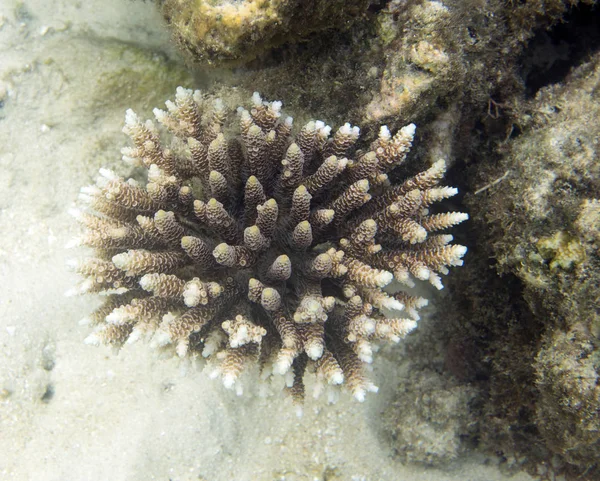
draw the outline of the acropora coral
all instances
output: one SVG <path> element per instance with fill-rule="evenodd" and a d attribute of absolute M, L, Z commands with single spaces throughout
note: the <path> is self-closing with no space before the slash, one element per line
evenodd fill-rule
<path fill-rule="evenodd" d="M 436 162 L 427 170 L 396 184 L 387 174 L 404 162 L 413 142 L 415 124 L 410 124 L 393 135 L 385 125 L 368 148 L 358 150 L 359 128 L 346 123 L 334 133 L 321 121 L 310 121 L 292 136 L 293 118 L 281 116 L 281 102 L 266 102 L 255 92 L 250 109 L 237 108 L 237 129 L 222 101 L 179 87 L 174 102 L 167 101 L 167 111 L 154 109 L 155 118 L 167 132 L 161 133 L 153 121 L 142 122 L 132 110 L 127 111 L 124 130 L 134 145 L 123 149 L 123 159 L 146 175 L 126 180 L 110 170 L 102 168 L 95 184 L 82 189 L 80 197 L 86 208 L 73 212 L 86 230 L 73 244 L 94 247 L 96 256 L 75 261 L 73 265 L 85 278 L 74 292 L 106 294 L 106 302 L 85 320 L 96 327 L 86 342 L 119 346 L 145 337 L 153 347 L 185 357 L 207 358 L 211 376 L 221 377 L 225 387 L 241 389 L 240 374 L 257 364 L 264 379 L 282 374 L 294 399 L 303 400 L 305 371 L 316 373 L 318 387 L 328 387 L 333 396 L 342 384 L 360 401 L 376 388 L 363 372 L 363 364 L 372 362 L 373 344 L 382 341 L 398 342 L 417 326 L 418 311 L 427 301 L 402 291 L 392 295 L 383 289 L 393 281 L 411 286 L 415 277 L 442 289 L 440 274 L 448 274 L 448 267 L 461 265 L 467 247 L 451 244 L 452 236 L 438 232 L 466 220 L 468 215 L 458 212 L 430 212 L 430 205 L 457 194 L 456 189 L 439 185 L 446 169 L 443 159 Z"/>

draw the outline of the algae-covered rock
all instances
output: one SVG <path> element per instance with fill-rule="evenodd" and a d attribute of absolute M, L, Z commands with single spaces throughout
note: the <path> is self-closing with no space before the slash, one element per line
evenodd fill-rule
<path fill-rule="evenodd" d="M 305 38 L 313 32 L 335 28 L 347 28 L 355 19 L 365 12 L 371 0 L 180 0 L 165 0 L 158 3 L 179 45 L 197 61 L 210 64 L 247 62 L 268 49 L 289 41 L 295 41 Z"/>
<path fill-rule="evenodd" d="M 545 345 L 538 354 L 536 363 L 537 383 L 540 393 L 537 414 L 537 425 L 552 451 L 559 453 L 570 463 L 582 466 L 592 466 L 597 462 L 600 451 L 600 340 L 590 332 L 585 323 L 577 323 L 567 331 L 557 330 L 546 336 Z"/>
<path fill-rule="evenodd" d="M 505 95 L 519 89 L 519 83 L 517 60 L 526 44 L 538 29 L 545 29 L 561 18 L 570 6 L 591 1 L 538 0 L 523 2 L 464 0 L 433 0 L 417 1 L 393 0 L 388 3 L 385 11 L 377 17 L 379 36 L 385 43 L 380 89 L 367 106 L 367 119 L 380 121 L 393 116 L 419 118 L 432 109 L 432 104 L 442 108 L 446 103 L 483 104 L 501 91 Z"/>
<path fill-rule="evenodd" d="M 563 469 L 589 474 L 595 472 L 600 454 L 600 353 L 600 315 L 598 309 L 600 299 L 599 216 L 600 178 L 600 54 L 596 53 L 589 62 L 575 68 L 563 82 L 541 89 L 533 100 L 511 102 L 514 139 L 502 141 L 499 148 L 500 158 L 497 164 L 480 164 L 479 173 L 487 183 L 466 199 L 476 222 L 486 223 L 490 231 L 487 238 L 498 270 L 513 287 L 511 316 L 518 324 L 496 320 L 486 327 L 490 336 L 488 355 L 491 359 L 489 415 L 492 420 L 486 439 L 489 445 L 503 436 L 502 448 L 510 451 L 510 439 L 514 451 L 549 456 L 557 456 L 555 464 Z M 529 325 L 529 336 L 506 336 L 526 329 Z M 521 295 L 526 302 L 526 309 L 517 305 Z"/>
<path fill-rule="evenodd" d="M 159 5 L 179 46 L 195 62 L 206 65 L 244 66 L 235 71 L 216 72 L 217 81 L 244 87 L 251 92 L 257 90 L 269 98 L 284 98 L 298 112 L 305 110 L 310 118 L 317 114 L 330 123 L 352 121 L 367 129 L 385 123 L 391 128 L 399 128 L 408 122 L 427 125 L 431 119 L 451 111 L 450 122 L 443 122 L 450 133 L 469 130 L 475 122 L 473 113 L 489 104 L 492 114 L 498 104 L 524 88 L 520 72 L 523 52 L 532 36 L 561 21 L 570 7 L 593 3 L 593 0 L 535 0 L 524 2 L 465 0 L 394 0 L 386 1 L 350 0 L 268 0 L 158 0 Z M 534 55 L 532 61 L 552 63 L 553 54 Z M 435 135 L 437 130 L 424 127 L 419 135 Z"/>
<path fill-rule="evenodd" d="M 571 5 L 588 4 L 589 0 L 570 2 L 559 0 L 518 2 L 467 0 L 394 0 L 375 4 L 345 31 L 332 30 L 311 35 L 305 42 L 286 45 L 266 51 L 246 68 L 238 69 L 228 81 L 252 90 L 259 90 L 270 98 L 283 98 L 298 111 L 305 110 L 332 123 L 351 120 L 366 130 L 385 123 L 391 128 L 398 128 L 411 120 L 421 126 L 420 136 L 438 135 L 438 125 L 429 128 L 432 118 L 447 116 L 440 122 L 454 139 L 457 133 L 468 133 L 475 123 L 478 112 L 489 105 L 491 114 L 495 114 L 497 104 L 525 89 L 520 74 L 523 52 L 532 37 L 561 21 Z M 536 62 L 542 61 L 541 55 L 534 55 Z M 551 60 L 551 53 L 543 58 Z"/>
<path fill-rule="evenodd" d="M 594 60 L 575 69 L 564 84 L 556 84 L 543 89 L 529 102 L 515 106 L 515 127 L 522 131 L 521 135 L 501 148 L 505 153 L 495 173 L 507 176 L 483 196 L 491 201 L 486 215 L 503 233 L 494 241 L 500 269 L 516 273 L 530 289 L 532 303 L 546 290 L 545 296 L 551 296 L 556 288 L 564 295 L 569 294 L 569 303 L 578 298 L 577 286 L 598 274 L 598 222 L 597 207 L 600 196 L 600 94 L 600 56 L 596 55 Z M 557 313 L 564 316 L 567 326 L 576 321 L 568 306 L 566 311 Z M 559 306 L 565 305 L 563 300 L 556 300 Z M 534 289 L 539 289 L 538 295 L 534 294 Z M 592 320 L 590 311 L 586 317 Z"/>

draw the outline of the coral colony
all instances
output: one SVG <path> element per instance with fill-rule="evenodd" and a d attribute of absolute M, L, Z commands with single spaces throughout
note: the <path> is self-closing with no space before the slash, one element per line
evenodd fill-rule
<path fill-rule="evenodd" d="M 426 280 L 441 290 L 440 274 L 446 274 L 449 266 L 461 265 L 466 247 L 451 244 L 452 236 L 438 232 L 468 219 L 466 213 L 429 213 L 429 205 L 458 193 L 456 189 L 439 185 L 446 168 L 442 159 L 425 171 L 398 184 L 391 184 L 387 174 L 406 159 L 415 133 L 414 123 L 392 135 L 385 125 L 367 150 L 355 150 L 359 129 L 346 124 L 334 133 L 321 121 L 310 121 L 292 136 L 292 118 L 281 117 L 281 102 L 266 102 L 255 92 L 250 110 L 237 108 L 237 129 L 220 100 L 210 102 L 200 94 L 180 87 L 165 111 L 154 109 L 156 119 L 168 132 L 160 135 L 154 121 L 141 122 L 133 111 L 127 111 L 124 130 L 134 145 L 123 150 L 124 161 L 146 170 L 146 180 L 123 179 L 110 170 L 101 169 L 96 184 L 82 189 L 80 197 L 86 208 L 73 212 L 86 231 L 74 244 L 94 247 L 96 255 L 73 263 L 85 279 L 75 292 L 104 294 L 107 301 L 84 321 L 96 327 L 86 343 L 120 346 L 146 338 L 152 347 L 184 357 L 207 358 L 212 376 L 221 378 L 225 386 L 241 391 L 240 374 L 256 364 L 263 380 L 282 375 L 294 401 L 304 398 L 303 376 L 307 370 L 317 375 L 317 388 L 328 387 L 332 396 L 343 385 L 361 402 L 368 391 L 378 390 L 363 373 L 364 364 L 372 362 L 373 344 L 382 341 L 398 342 L 416 327 L 417 311 L 427 300 L 404 293 L 388 294 L 384 288 L 394 280 L 411 287 L 413 278 Z"/>

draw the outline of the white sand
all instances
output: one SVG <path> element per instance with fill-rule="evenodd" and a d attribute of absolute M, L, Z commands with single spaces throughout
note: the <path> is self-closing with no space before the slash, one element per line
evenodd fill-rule
<path fill-rule="evenodd" d="M 66 0 L 0 0 L 0 176 L 0 480 L 112 480 L 258 480 L 506 480 L 494 465 L 485 465 L 483 456 L 469 455 L 446 472 L 416 465 L 404 466 L 393 458 L 380 414 L 394 396 L 394 386 L 408 364 L 401 365 L 402 347 L 376 355 L 374 378 L 382 390 L 361 405 L 344 396 L 334 407 L 309 399 L 302 419 L 297 418 L 291 405 L 279 395 L 269 398 L 237 397 L 194 368 L 186 369 L 172 360 L 155 360 L 146 345 L 134 345 L 115 355 L 106 348 L 94 348 L 81 343 L 89 330 L 76 324 L 99 302 L 93 298 L 64 298 L 64 294 L 78 279 L 64 267 L 66 259 L 83 253 L 64 250 L 65 243 L 79 231 L 66 209 L 73 206 L 80 186 L 90 183 L 99 165 L 120 165 L 119 149 L 127 141 L 120 131 L 125 109 L 136 105 L 106 102 L 100 108 L 89 100 L 102 90 L 98 80 L 105 73 L 127 67 L 127 54 L 118 60 L 106 54 L 108 44 L 141 44 L 158 52 L 173 51 L 152 3 L 105 0 L 73 2 Z M 531 479 L 523 473 L 511 479 Z"/>

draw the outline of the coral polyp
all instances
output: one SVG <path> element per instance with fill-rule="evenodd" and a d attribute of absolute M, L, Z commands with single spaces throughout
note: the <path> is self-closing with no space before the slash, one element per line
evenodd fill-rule
<path fill-rule="evenodd" d="M 143 338 L 159 349 L 208 360 L 212 375 L 221 377 L 225 386 L 240 388 L 240 374 L 254 364 L 260 368 L 263 380 L 281 374 L 295 400 L 304 399 L 304 372 L 315 372 L 319 386 L 328 386 L 333 392 L 343 385 L 361 402 L 375 387 L 363 372 L 363 364 L 372 362 L 373 344 L 383 341 L 398 342 L 417 326 L 418 311 L 427 301 L 402 291 L 392 295 L 384 289 L 394 280 L 412 286 L 414 277 L 442 288 L 440 274 L 447 274 L 449 266 L 461 265 L 466 247 L 451 244 L 452 236 L 439 232 L 467 219 L 466 213 L 429 213 L 429 205 L 456 194 L 456 189 L 439 185 L 446 168 L 443 160 L 398 184 L 392 184 L 387 174 L 406 160 L 416 128 L 411 124 L 393 134 L 384 126 L 368 148 L 357 150 L 360 130 L 347 123 L 332 134 L 330 127 L 319 121 L 310 121 L 293 136 L 293 118 L 281 116 L 281 102 L 266 102 L 255 92 L 250 109 L 238 108 L 235 124 L 222 102 L 179 87 L 174 102 L 168 101 L 166 111 L 154 109 L 162 134 L 154 121 L 142 122 L 132 110 L 127 112 L 124 130 L 134 145 L 123 150 L 123 159 L 145 173 L 144 180 L 125 179 L 103 168 L 95 185 L 83 188 L 80 196 L 86 208 L 73 212 L 86 229 L 76 243 L 94 248 L 96 256 L 73 263 L 84 278 L 76 292 L 106 294 L 106 302 L 86 320 L 96 327 L 86 342 L 119 346 Z"/>

